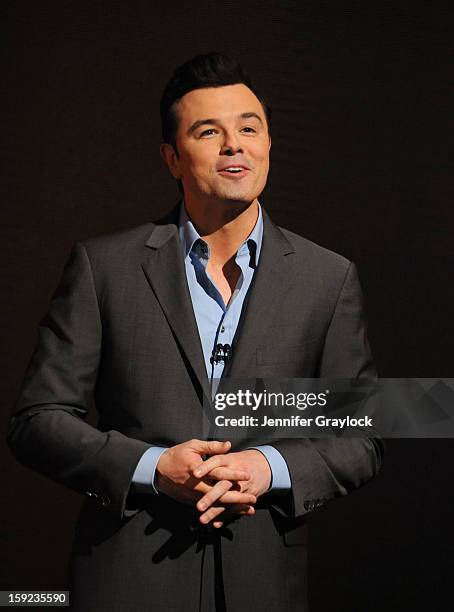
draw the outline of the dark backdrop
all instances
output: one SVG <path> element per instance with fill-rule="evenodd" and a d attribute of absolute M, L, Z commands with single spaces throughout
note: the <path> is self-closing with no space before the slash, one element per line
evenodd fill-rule
<path fill-rule="evenodd" d="M 172 68 L 198 53 L 217 50 L 237 56 L 269 97 L 273 110 L 272 170 L 267 190 L 261 199 L 276 222 L 356 261 L 366 298 L 372 347 L 382 377 L 452 377 L 453 331 L 452 159 L 448 155 L 453 121 L 448 89 L 452 76 L 452 14 L 446 2 L 384 2 L 209 2 L 188 3 L 2 0 L 3 48 L 1 69 L 6 136 L 3 158 L 4 181 L 1 265 L 5 273 L 2 304 L 3 352 L 1 368 L 2 419 L 0 556 L 2 588 L 62 588 L 79 496 L 15 464 L 3 443 L 6 422 L 36 338 L 36 332 L 73 241 L 148 222 L 170 208 L 179 199 L 176 187 L 159 158 L 158 100 Z M 448 609 L 454 539 L 451 526 L 454 442 L 450 440 L 390 441 L 380 477 L 361 490 L 310 515 L 310 596 L 313 612 L 359 612 Z"/>

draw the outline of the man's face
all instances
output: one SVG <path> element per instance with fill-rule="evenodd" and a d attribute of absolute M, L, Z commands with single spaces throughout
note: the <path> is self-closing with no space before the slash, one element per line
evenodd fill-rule
<path fill-rule="evenodd" d="M 259 100 L 249 88 L 241 83 L 227 86 L 194 90 L 183 96 L 177 104 L 176 110 L 179 121 L 176 138 L 177 156 L 170 145 L 163 145 L 162 153 L 174 177 L 181 180 L 183 185 L 185 200 L 192 203 L 213 201 L 230 202 L 249 204 L 255 200 L 264 189 L 269 169 L 269 152 L 271 144 L 265 113 Z"/>

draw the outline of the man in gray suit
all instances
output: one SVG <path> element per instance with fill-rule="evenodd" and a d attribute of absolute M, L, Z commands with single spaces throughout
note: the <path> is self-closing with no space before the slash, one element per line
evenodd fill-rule
<path fill-rule="evenodd" d="M 273 224 L 257 200 L 267 181 L 270 145 L 270 110 L 236 62 L 218 54 L 200 55 L 176 70 L 160 101 L 163 130 L 162 155 L 185 198 L 164 220 L 75 244 L 46 316 L 41 323 L 39 340 L 24 381 L 9 432 L 10 448 L 21 462 L 86 495 L 76 531 L 70 571 L 72 607 L 77 610 L 244 611 L 260 606 L 269 611 L 307 610 L 306 565 L 306 514 L 321 504 L 360 486 L 376 475 L 383 454 L 380 442 L 366 435 L 347 439 L 240 439 L 234 443 L 210 439 L 212 382 L 219 378 L 319 377 L 348 378 L 376 376 L 366 337 L 358 279 L 353 263 Z M 96 428 L 85 421 L 92 394 L 99 414 Z"/>

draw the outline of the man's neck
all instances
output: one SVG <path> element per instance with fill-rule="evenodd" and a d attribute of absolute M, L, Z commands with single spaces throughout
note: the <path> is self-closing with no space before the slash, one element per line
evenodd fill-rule
<path fill-rule="evenodd" d="M 221 208 L 214 206 L 208 212 L 185 202 L 186 209 L 191 220 L 199 234 L 210 247 L 211 255 L 210 260 L 213 265 L 222 267 L 235 256 L 238 250 L 252 231 L 258 219 L 259 207 L 257 199 L 242 210 L 227 207 Z"/>

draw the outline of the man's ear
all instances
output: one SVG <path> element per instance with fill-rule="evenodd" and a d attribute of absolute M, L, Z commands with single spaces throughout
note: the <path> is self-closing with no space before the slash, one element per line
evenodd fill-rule
<path fill-rule="evenodd" d="M 271 148 L 272 139 L 271 141 L 271 136 L 269 136 L 269 152 Z"/>
<path fill-rule="evenodd" d="M 179 170 L 179 159 L 175 151 L 173 146 L 168 143 L 162 143 L 160 146 L 160 154 L 162 158 L 167 165 L 170 171 L 174 178 L 178 180 L 181 178 L 181 174 Z"/>

